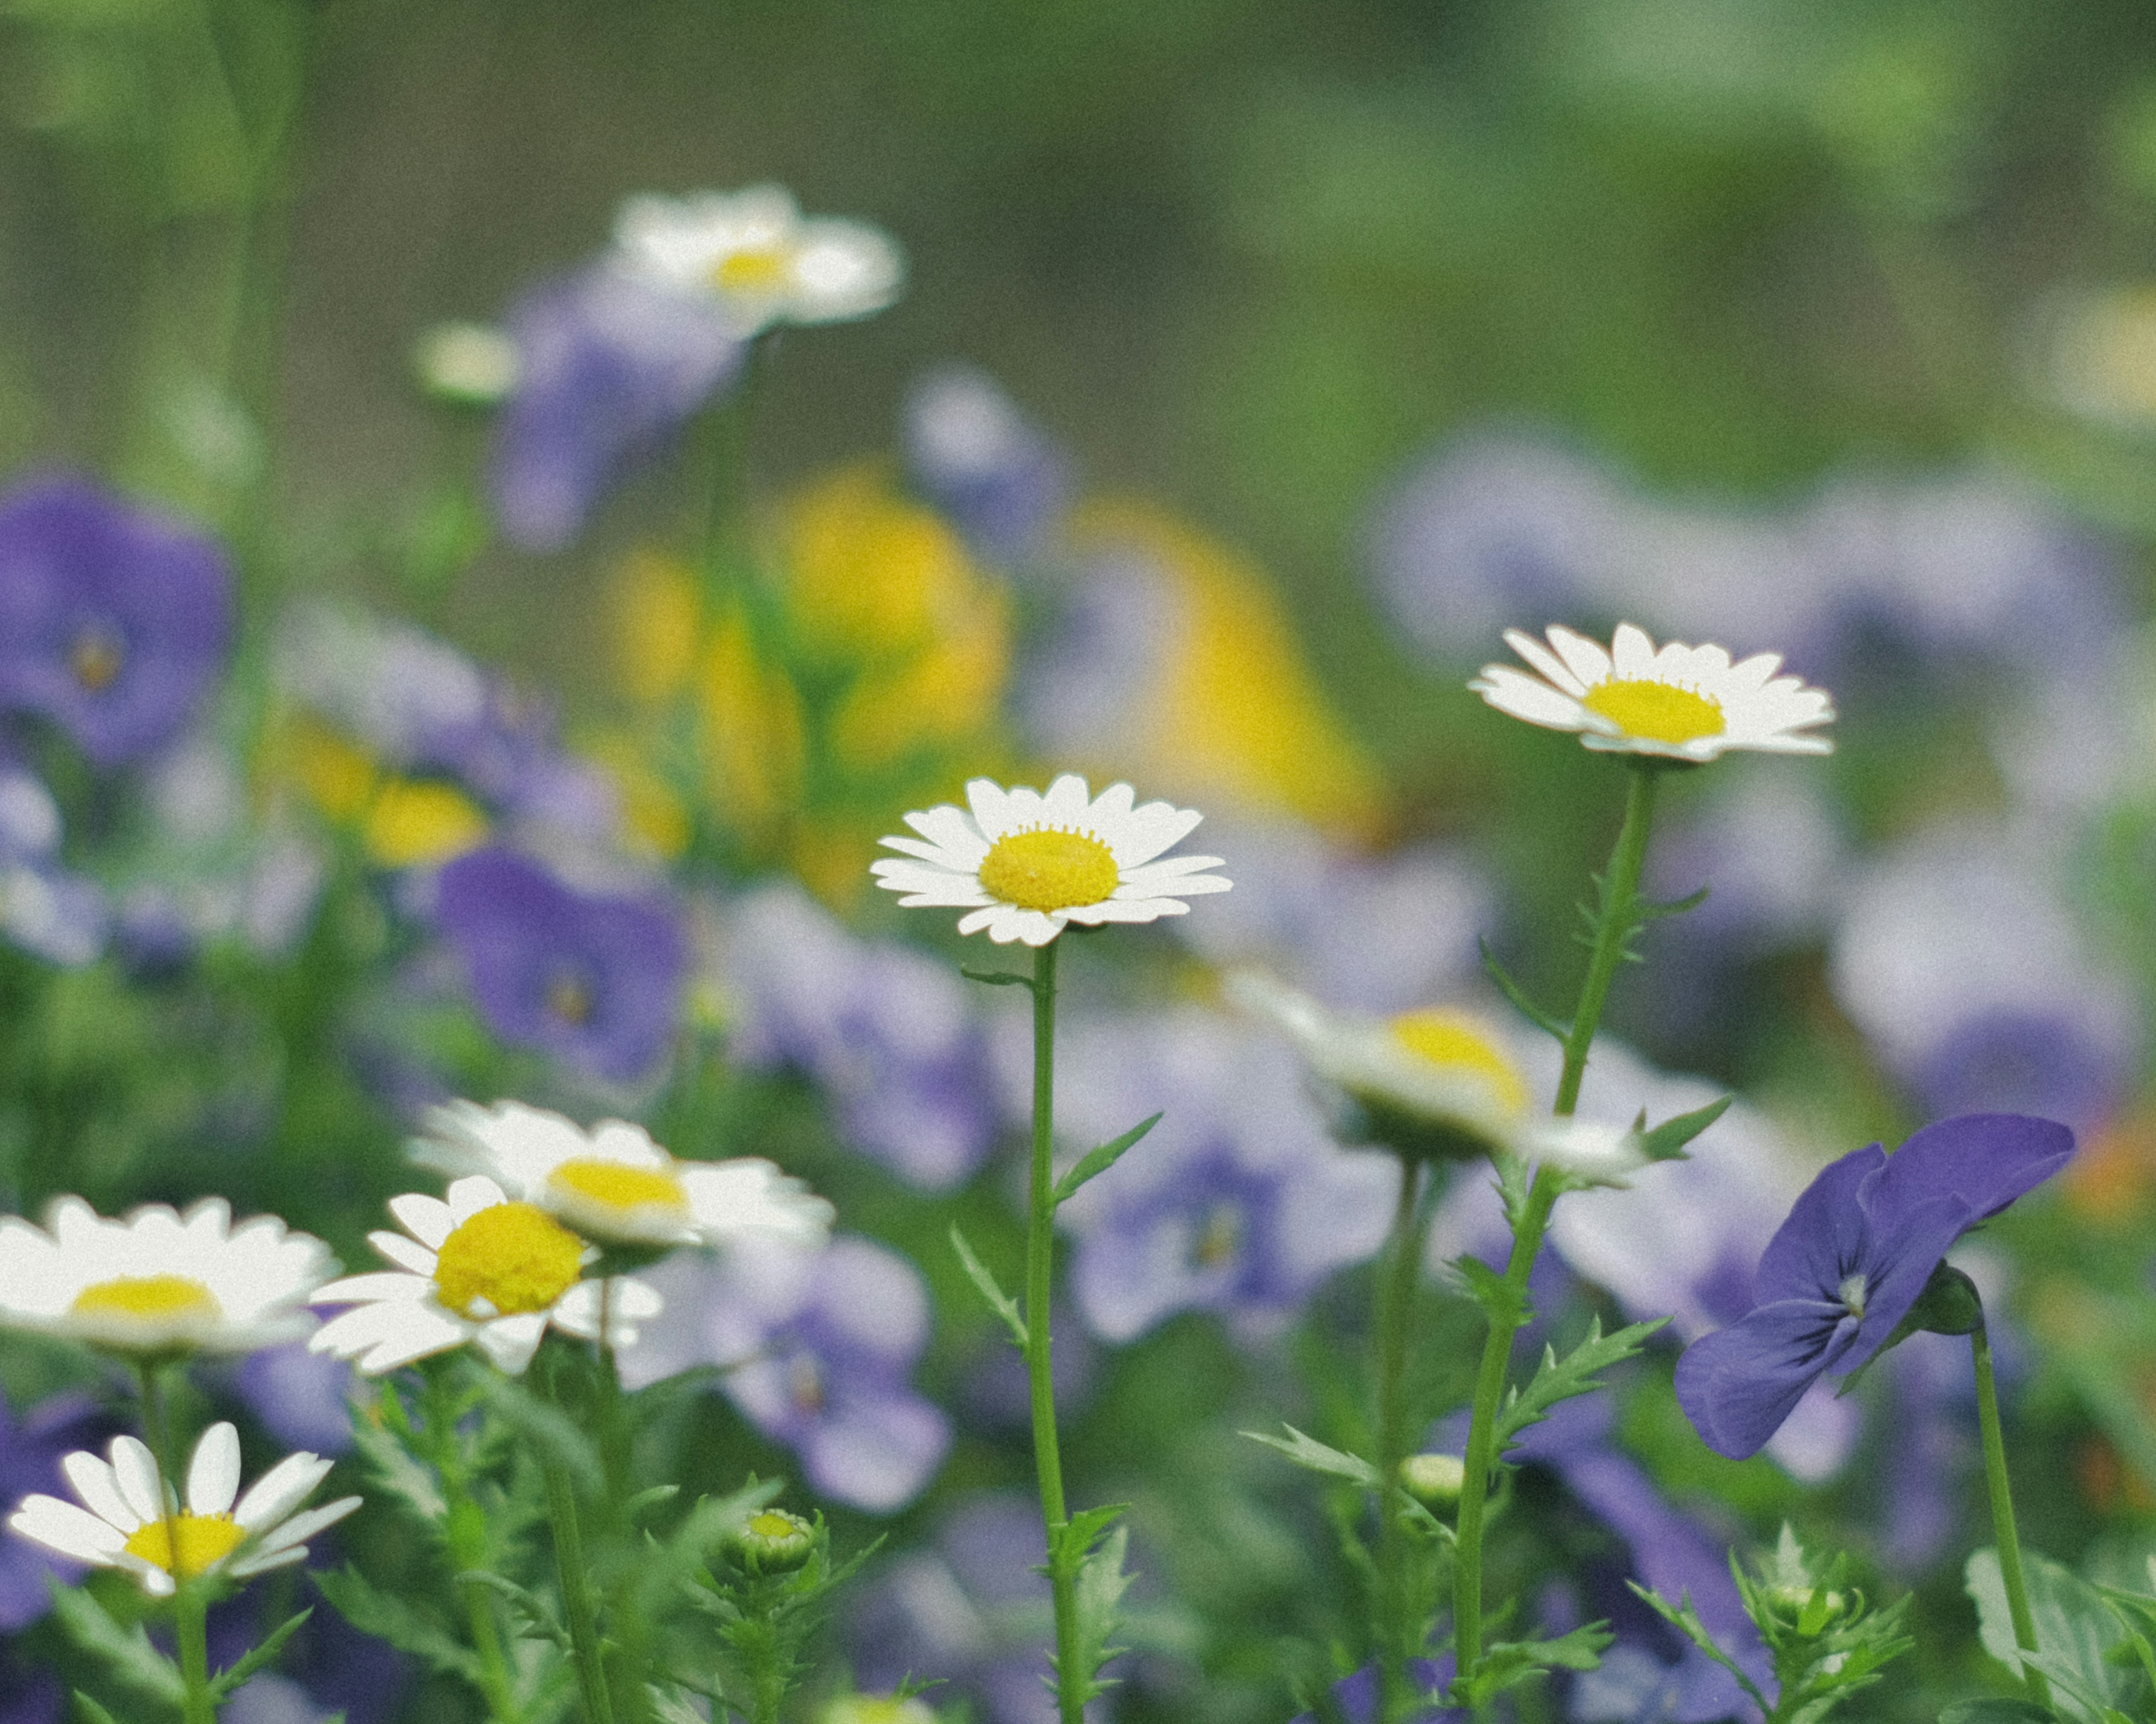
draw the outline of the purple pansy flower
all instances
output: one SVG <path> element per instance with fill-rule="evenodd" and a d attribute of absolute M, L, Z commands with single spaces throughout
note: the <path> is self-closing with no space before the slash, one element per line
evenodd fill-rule
<path fill-rule="evenodd" d="M 656 449 L 738 372 L 745 346 L 727 327 L 713 300 L 668 290 L 603 262 L 532 289 L 508 314 L 507 330 L 519 352 L 519 380 L 496 425 L 490 486 L 495 511 L 506 537 L 521 548 L 539 552 L 561 550 L 575 539 L 588 515 L 625 469 Z"/>
<path fill-rule="evenodd" d="M 58 806 L 43 782 L 21 767 L 0 762 L 0 932 L 11 942 L 52 963 L 74 967 L 94 962 L 104 951 L 111 919 L 107 894 L 95 881 L 67 869 L 61 859 L 62 821 Z"/>
<path fill-rule="evenodd" d="M 584 892 L 560 882 L 539 864 L 506 849 L 490 846 L 469 853 L 443 867 L 437 883 L 438 921 L 463 962 L 475 998 L 489 1027 L 509 1043 L 542 1049 L 609 1081 L 626 1081 L 648 1070 L 665 1054 L 676 1024 L 686 954 L 684 932 L 673 906 L 657 893 Z"/>
<path fill-rule="evenodd" d="M 1917 1131 L 1891 1158 L 1876 1144 L 1845 1156 L 1825 1169 L 1806 1190 L 1770 1242 L 1754 1275 L 1753 1309 L 1740 1321 L 1694 1343 L 1679 1362 L 1676 1382 L 1679 1398 L 1702 1438 L 1719 1453 L 1739 1460 L 1757 1453 L 1823 1372 L 1853 1372 L 1876 1354 L 1916 1301 L 1946 1251 L 1972 1226 L 2003 1208 L 2063 1166 L 2073 1150 L 2072 1133 L 2056 1122 L 2016 1114 L 1961 1116 Z"/>
<path fill-rule="evenodd" d="M 67 733 L 96 766 L 111 767 L 151 751 L 179 731 L 226 662 L 233 628 L 233 578 L 227 556 L 212 540 L 168 515 L 125 501 L 84 478 L 55 477 L 30 481 L 0 501 L 0 707 L 40 714 Z"/>
<path fill-rule="evenodd" d="M 0 1396 L 0 1503 L 12 1506 L 33 1492 L 56 1493 L 64 1487 L 59 1462 L 65 1454 L 100 1444 L 113 1427 L 89 1399 L 78 1394 L 49 1398 L 18 1419 Z M 44 1616 L 49 1606 L 49 1581 L 73 1581 L 83 1570 L 23 1538 L 0 1537 L 0 1633 L 12 1633 Z"/>
<path fill-rule="evenodd" d="M 667 1322 L 649 1326 L 619 1357 L 623 1381 L 633 1389 L 702 1363 L 721 1366 L 725 1392 L 752 1426 L 797 1454 L 808 1485 L 828 1499 L 875 1513 L 892 1513 L 919 1496 L 942 1463 L 952 1434 L 946 1414 L 912 1389 L 909 1376 L 929 1341 L 932 1315 L 920 1272 L 901 1255 L 865 1239 L 841 1236 L 819 1253 L 748 1240 L 716 1263 L 679 1256 L 645 1276 L 667 1301 Z"/>
<path fill-rule="evenodd" d="M 352 1389 L 355 1373 L 347 1360 L 311 1351 L 304 1340 L 256 1351 L 237 1367 L 233 1380 L 237 1394 L 270 1434 L 285 1448 L 339 1457 L 353 1448 Z"/>

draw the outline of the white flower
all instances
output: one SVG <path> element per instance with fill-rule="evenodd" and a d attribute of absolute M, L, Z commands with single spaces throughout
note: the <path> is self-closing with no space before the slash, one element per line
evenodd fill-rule
<path fill-rule="evenodd" d="M 756 1234 L 814 1249 L 826 1243 L 834 1213 L 831 1204 L 766 1160 L 746 1157 L 711 1163 L 676 1160 L 636 1124 L 608 1119 L 587 1131 L 561 1115 L 509 1101 L 490 1109 L 461 1101 L 433 1111 L 427 1121 L 430 1137 L 414 1145 L 415 1157 L 448 1172 L 485 1172 L 525 1202 L 542 1207 L 590 1239 L 608 1243 L 663 1246 L 722 1244 Z"/>
<path fill-rule="evenodd" d="M 64 1456 L 61 1466 L 84 1507 L 42 1493 L 27 1496 L 7 1524 L 18 1534 L 74 1561 L 127 1571 L 154 1597 L 173 1593 L 176 1578 L 190 1580 L 218 1573 L 237 1579 L 305 1559 L 305 1541 L 361 1506 L 357 1495 L 294 1514 L 331 1470 L 333 1462 L 304 1451 L 286 1456 L 235 1501 L 240 1478 L 240 1451 L 234 1425 L 224 1421 L 207 1429 L 198 1443 L 189 1465 L 184 1506 L 165 1484 L 149 1448 L 131 1435 L 115 1438 L 106 1461 L 85 1450 Z"/>
<path fill-rule="evenodd" d="M 525 1370 L 549 1325 L 587 1339 L 598 1335 L 603 1294 L 612 1345 L 626 1347 L 636 1339 L 636 1324 L 658 1314 L 663 1302 L 653 1290 L 633 1278 L 584 1280 L 582 1270 L 599 1254 L 536 1205 L 512 1199 L 490 1178 L 475 1176 L 455 1180 L 443 1199 L 413 1193 L 392 1199 L 388 1207 L 410 1236 L 377 1230 L 369 1240 L 398 1270 L 345 1278 L 319 1289 L 313 1303 L 354 1306 L 327 1321 L 310 1340 L 311 1350 L 356 1360 L 360 1372 L 372 1376 L 472 1340 L 496 1367 L 514 1375 Z"/>
<path fill-rule="evenodd" d="M 63 1197 L 52 1204 L 46 1229 L 15 1217 L 0 1219 L 0 1324 L 56 1334 L 116 1352 L 140 1355 L 192 1352 L 241 1352 L 298 1339 L 313 1326 L 303 1303 L 335 1267 L 323 1243 L 264 1215 L 233 1227 L 229 1206 L 223 1198 L 205 1198 L 182 1215 L 164 1204 L 142 1206 L 121 1220 L 100 1218 L 80 1198 Z"/>
<path fill-rule="evenodd" d="M 1780 655 L 1760 653 L 1733 664 L 1723 647 L 1669 643 L 1658 650 L 1646 633 L 1627 623 L 1617 628 L 1609 649 L 1558 624 L 1548 629 L 1548 647 L 1521 630 L 1507 630 L 1504 639 L 1540 675 L 1508 665 L 1488 664 L 1468 686 L 1503 712 L 1544 727 L 1578 731 L 1589 749 L 1705 762 L 1733 748 L 1793 753 L 1829 754 L 1831 739 L 1802 733 L 1835 717 L 1830 695 L 1791 675 L 1777 676 Z"/>
<path fill-rule="evenodd" d="M 865 223 L 836 218 L 803 218 L 791 193 L 777 185 L 760 185 L 734 193 L 701 192 L 677 198 L 649 193 L 628 199 L 616 218 L 616 259 L 632 274 L 670 289 L 715 297 L 735 331 L 744 339 L 777 322 L 811 324 L 858 319 L 884 309 L 897 299 L 905 279 L 902 255 L 888 235 Z"/>
<path fill-rule="evenodd" d="M 1188 911 L 1187 897 L 1230 890 L 1229 880 L 1202 871 L 1221 865 L 1217 856 L 1181 856 L 1154 860 L 1200 824 L 1201 814 L 1157 801 L 1133 807 L 1134 793 L 1127 783 L 1116 783 L 1091 800 L 1085 777 L 1065 773 L 1043 794 L 1025 786 L 1007 790 L 983 777 L 966 787 L 970 811 L 947 804 L 903 817 L 921 838 L 887 836 L 880 843 L 916 859 L 881 859 L 871 865 L 881 887 L 904 894 L 902 906 L 959 907 L 972 911 L 957 922 L 961 934 L 985 930 L 998 944 L 1019 940 L 1037 947 L 1055 938 L 1067 923 L 1147 922 Z"/>
<path fill-rule="evenodd" d="M 1646 1164 L 1635 1133 L 1599 1122 L 1544 1116 L 1534 1110 L 1525 1065 L 1508 1034 L 1472 1013 L 1455 1008 L 1425 1008 L 1385 1018 L 1333 1010 L 1265 973 L 1240 970 L 1224 983 L 1229 999 L 1286 1032 L 1313 1072 L 1361 1105 L 1380 1139 L 1409 1141 L 1399 1127 L 1445 1154 L 1506 1153 L 1560 1169 L 1585 1183 L 1620 1184 Z"/>

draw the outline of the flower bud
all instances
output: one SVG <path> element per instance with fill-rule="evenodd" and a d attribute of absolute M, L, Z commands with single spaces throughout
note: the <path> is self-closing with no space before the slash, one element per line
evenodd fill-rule
<path fill-rule="evenodd" d="M 808 1557 L 814 1544 L 814 1530 L 810 1522 L 787 1511 L 768 1507 L 752 1516 L 732 1540 L 735 1550 L 750 1568 L 764 1572 L 781 1572 L 799 1567 Z"/>
<path fill-rule="evenodd" d="M 468 322 L 449 322 L 436 326 L 422 335 L 413 350 L 413 365 L 420 387 L 427 396 L 451 406 L 484 408 L 496 405 L 515 388 L 521 369 L 521 356 L 514 341 L 505 332 L 489 326 Z"/>
<path fill-rule="evenodd" d="M 1461 1457 L 1440 1452 L 1409 1456 L 1400 1465 L 1400 1481 L 1409 1493 L 1428 1507 L 1449 1507 L 1459 1502 L 1465 1484 L 1465 1463 Z"/>
<path fill-rule="evenodd" d="M 1774 1610 L 1796 1623 L 1801 1633 L 1815 1634 L 1830 1620 L 1841 1614 L 1846 1603 L 1842 1592 L 1785 1583 L 1767 1588 L 1767 1600 Z"/>
<path fill-rule="evenodd" d="M 830 1702 L 820 1716 L 819 1724 L 936 1724 L 935 1714 L 926 1703 L 916 1697 L 853 1696 L 842 1696 Z"/>

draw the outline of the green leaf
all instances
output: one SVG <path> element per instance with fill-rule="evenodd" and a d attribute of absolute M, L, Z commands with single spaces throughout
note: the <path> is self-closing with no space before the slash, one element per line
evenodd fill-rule
<path fill-rule="evenodd" d="M 1645 1342 L 1670 1320 L 1664 1318 L 1634 1324 L 1605 1337 L 1598 1317 L 1591 1321 L 1587 1337 L 1561 1360 L 1548 1345 L 1537 1372 L 1524 1388 L 1512 1392 L 1499 1415 L 1495 1431 L 1497 1453 L 1502 1455 L 1527 1428 L 1547 1417 L 1550 1410 L 1561 1401 L 1594 1392 L 1601 1386 L 1595 1374 L 1639 1352 Z"/>
<path fill-rule="evenodd" d="M 2077 1724 L 2104 1724 L 2104 1711 L 2130 1701 L 2138 1671 L 2113 1663 L 2109 1655 L 2128 1644 L 2132 1631 L 2098 1590 L 2058 1563 L 2033 1553 L 2024 1553 L 2025 1580 L 2040 1653 L 2025 1656 L 2053 1683 L 2055 1710 Z M 1971 1554 L 1965 1568 L 1965 1588 L 1978 1612 L 1980 1639 L 1986 1652 L 2019 1675 L 2025 1658 L 2018 1650 L 1996 1551 L 1987 1547 Z"/>
<path fill-rule="evenodd" d="M 87 1693 L 77 1689 L 73 1696 L 80 1711 L 89 1724 L 119 1724 L 119 1721 Z"/>
<path fill-rule="evenodd" d="M 487 1570 L 467 1570 L 454 1576 L 456 1582 L 482 1586 L 502 1597 L 511 1609 L 519 1639 L 528 1640 L 542 1640 L 556 1645 L 565 1653 L 572 1650 L 570 1637 L 548 1602 L 506 1577 Z"/>
<path fill-rule="evenodd" d="M 1479 1710 L 1500 1694 L 1552 1668 L 1587 1672 L 1599 1666 L 1602 1653 L 1615 1639 L 1603 1623 L 1583 1625 L 1555 1639 L 1493 1643 L 1489 1645 L 1471 1674 L 1453 1684 L 1452 1696 L 1455 1703 Z"/>
<path fill-rule="evenodd" d="M 1747 1672 L 1720 1647 L 1697 1614 L 1687 1591 L 1675 1606 L 1649 1588 L 1628 1580 L 1628 1588 L 1672 1626 L 1677 1629 L 1704 1655 L 1731 1673 L 1747 1694 L 1757 1703 L 1762 1712 L 1772 1716 L 1774 1708 Z"/>
<path fill-rule="evenodd" d="M 1712 888 L 1704 885 L 1692 893 L 1678 899 L 1669 900 L 1635 900 L 1632 911 L 1635 926 L 1653 920 L 1666 918 L 1686 913 L 1699 906 L 1707 900 Z"/>
<path fill-rule="evenodd" d="M 567 1413 L 537 1397 L 518 1381 L 499 1372 L 490 1372 L 480 1380 L 493 1411 L 584 1484 L 596 1491 L 603 1479 L 603 1469 L 596 1444 L 578 1423 Z"/>
<path fill-rule="evenodd" d="M 1059 1207 L 1087 1183 L 1114 1165 L 1124 1153 L 1144 1137 L 1164 1116 L 1158 1112 L 1111 1141 L 1092 1148 L 1057 1182 L 1052 1194 L 1052 1203 Z"/>
<path fill-rule="evenodd" d="M 2025 1700 L 2009 1698 L 1985 1698 L 1953 1703 L 1939 1715 L 1938 1724 L 2057 1724 L 2057 1715 L 2049 1709 Z"/>
<path fill-rule="evenodd" d="M 404 1503 L 423 1521 L 437 1526 L 447 1518 L 447 1507 L 433 1473 L 417 1460 L 393 1432 L 363 1415 L 352 1419 L 354 1443 L 372 1475 L 373 1483 Z"/>
<path fill-rule="evenodd" d="M 1054 1534 L 1050 1543 L 1050 1571 L 1075 1575 L 1088 1558 L 1096 1542 L 1127 1511 L 1127 1504 L 1113 1504 L 1083 1510 L 1070 1517 Z"/>
<path fill-rule="evenodd" d="M 101 1660 L 114 1679 L 137 1694 L 163 1705 L 179 1706 L 183 1697 L 183 1686 L 178 1669 L 152 1645 L 140 1624 L 123 1627 L 85 1588 L 57 1587 L 52 1591 L 53 1611 L 72 1640 Z"/>
<path fill-rule="evenodd" d="M 1379 1487 L 1378 1470 L 1374 1465 L 1354 1455 L 1325 1445 L 1290 1424 L 1284 1424 L 1286 1438 L 1254 1431 L 1243 1431 L 1240 1434 L 1276 1450 L 1294 1464 L 1313 1472 L 1343 1478 L 1374 1491 Z"/>
<path fill-rule="evenodd" d="M 1025 1325 L 1014 1301 L 1004 1293 L 990 1271 L 979 1260 L 954 1220 L 949 1229 L 951 1240 L 963 1266 L 992 1310 L 1003 1318 L 1017 1347 L 1023 1352 L 1028 1347 L 1029 1339 Z"/>
<path fill-rule="evenodd" d="M 1482 967 L 1510 1002 L 1531 1024 L 1562 1043 L 1568 1039 L 1569 1029 L 1534 1003 L 1517 982 L 1506 971 L 1492 952 L 1486 939 L 1477 939 Z"/>
<path fill-rule="evenodd" d="M 1017 972 L 978 971 L 962 967 L 961 972 L 964 977 L 988 985 L 1000 986 L 1018 985 L 1031 989 L 1035 986 L 1033 977 Z"/>
<path fill-rule="evenodd" d="M 287 1641 L 314 1614 L 311 1608 L 299 1611 L 228 1668 L 212 1678 L 209 1684 L 213 1697 L 220 1701 L 253 1675 L 273 1664 Z"/>
<path fill-rule="evenodd" d="M 1462 1284 L 1467 1295 L 1481 1307 L 1493 1326 L 1522 1326 L 1532 1313 L 1526 1300 L 1503 1275 L 1471 1255 L 1451 1260 L 1448 1265 Z"/>
<path fill-rule="evenodd" d="M 1642 1153 L 1650 1161 L 1665 1161 L 1682 1158 L 1686 1146 L 1714 1123 L 1732 1104 L 1734 1096 L 1724 1096 L 1697 1110 L 1673 1117 L 1639 1134 Z"/>
<path fill-rule="evenodd" d="M 1103 1665 L 1126 1649 L 1110 1643 L 1117 1624 L 1120 1601 L 1133 1578 L 1124 1571 L 1128 1527 L 1116 1526 L 1085 1561 L 1077 1572 L 1074 1591 L 1075 1650 L 1079 1667 L 1074 1671 L 1057 1668 L 1057 1686 L 1065 1696 L 1073 1696 L 1081 1706 L 1113 1686 L 1113 1679 L 1101 1680 L 1097 1674 Z"/>
<path fill-rule="evenodd" d="M 481 1683 L 481 1669 L 477 1655 L 439 1624 L 399 1596 L 380 1590 L 349 1564 L 341 1571 L 314 1570 L 314 1583 L 349 1624 L 362 1632 L 386 1641 L 439 1671 L 457 1676 L 477 1688 Z"/>

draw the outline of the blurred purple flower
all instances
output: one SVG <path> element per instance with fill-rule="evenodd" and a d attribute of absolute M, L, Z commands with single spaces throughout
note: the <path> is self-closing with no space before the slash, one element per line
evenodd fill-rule
<path fill-rule="evenodd" d="M 602 263 L 542 284 L 517 301 L 505 321 L 520 359 L 519 379 L 496 423 L 490 485 L 495 511 L 505 536 L 524 551 L 553 552 L 572 543 L 604 494 L 633 464 L 656 452 L 693 414 L 737 375 L 745 351 L 709 298 L 675 292 Z"/>
<path fill-rule="evenodd" d="M 233 632 L 233 577 L 226 554 L 209 538 L 169 515 L 124 500 L 85 479 L 61 476 L 31 480 L 0 500 L 0 707 L 37 713 L 55 723 L 101 768 L 116 766 L 153 750 L 179 731 L 223 669 Z"/>
<path fill-rule="evenodd" d="M 1330 1690 L 1332 1704 L 1347 1724 L 1379 1724 L 1378 1667 L 1373 1663 L 1334 1683 Z M 1409 1660 L 1406 1670 L 1409 1681 L 1424 1694 L 1436 1693 L 1450 1686 L 1456 1667 L 1453 1655 L 1448 1652 L 1434 1660 Z M 1427 1705 L 1408 1714 L 1404 1724 L 1466 1724 L 1470 1714 L 1457 1708 Z M 1319 1724 L 1316 1713 L 1298 1714 L 1291 1724 Z"/>
<path fill-rule="evenodd" d="M 1966 1230 L 2002 1209 L 2063 1166 L 2074 1147 L 2071 1131 L 2053 1121 L 2015 1114 L 1964 1116 L 1922 1128 L 1891 1157 L 1876 1144 L 1845 1156 L 1822 1172 L 1800 1198 L 1768 1245 L 1755 1275 L 1753 1310 L 1739 1321 L 1693 1343 L 1678 1363 L 1676 1387 L 1687 1415 L 1709 1447 L 1737 1460 L 1755 1454 L 1823 1372 L 1854 1372 L 1876 1353 L 1913 1305 L 1944 1254 Z"/>
<path fill-rule="evenodd" d="M 507 849 L 489 845 L 445 865 L 437 879 L 438 921 L 462 962 L 483 1018 L 505 1042 L 542 1049 L 579 1069 L 610 1080 L 624 1082 L 647 1071 L 665 1054 L 677 1021 L 686 953 L 684 932 L 675 907 L 658 893 L 583 892 L 559 882 L 539 864 Z"/>
<path fill-rule="evenodd" d="M 92 962 L 104 952 L 111 922 L 110 906 L 103 888 L 91 879 L 67 869 L 61 858 L 62 820 L 58 806 L 43 782 L 20 766 L 0 762 L 0 932 L 13 944 L 53 964 L 72 967 Z"/>
<path fill-rule="evenodd" d="M 1036 550 L 1067 504 L 1071 484 L 1068 463 L 1046 436 L 1026 419 L 1005 391 L 987 372 L 971 366 L 949 364 L 921 375 L 909 390 L 904 407 L 904 448 L 909 476 L 921 493 L 952 521 L 978 552 L 996 563 L 1019 562 Z"/>
<path fill-rule="evenodd" d="M 1178 1310 L 1214 1311 L 1245 1334 L 1265 1334 L 1284 1324 L 1330 1273 L 1373 1255 L 1386 1233 L 1398 1181 L 1397 1163 L 1381 1152 L 1342 1149 L 1333 1142 L 1296 1064 L 1264 1033 L 1196 1007 L 1161 1014 L 1072 1020 L 1063 1029 L 1057 1064 L 1057 1119 L 1065 1152 L 1082 1152 L 1161 1111 L 1162 1122 L 1109 1172 L 1082 1188 L 1059 1212 L 1075 1240 L 1070 1285 L 1079 1311 L 1096 1335 L 1127 1342 Z M 1007 1079 L 1021 1062 L 1006 1061 Z"/>
<path fill-rule="evenodd" d="M 911 1388 L 909 1378 L 931 1336 L 932 1312 L 919 1270 L 899 1254 L 862 1238 L 841 1236 L 819 1253 L 744 1242 L 715 1263 L 680 1254 L 645 1276 L 668 1301 L 667 1321 L 646 1327 L 637 1345 L 619 1356 L 624 1383 L 633 1389 L 699 1365 L 718 1364 L 724 1391 L 751 1424 L 796 1454 L 810 1488 L 829 1499 L 875 1513 L 892 1513 L 918 1496 L 940 1466 L 952 1439 L 948 1419 Z"/>
<path fill-rule="evenodd" d="M 224 1724 L 322 1724 L 331 1716 L 342 1716 L 350 1724 L 384 1724 L 397 1713 L 413 1674 L 409 1662 L 385 1641 L 351 1626 L 337 1611 L 317 1609 L 285 1644 L 277 1661 L 277 1673 L 257 1676 L 235 1692 L 220 1710 Z M 211 1607 L 207 1628 L 212 1669 L 228 1668 L 260 1644 L 292 1608 L 278 1609 L 274 1591 L 239 1595 Z M 316 1551 L 309 1568 L 336 1567 L 340 1561 L 334 1533 Z"/>
<path fill-rule="evenodd" d="M 49 1671 L 30 1668 L 13 1645 L 0 1639 L 0 1724 L 63 1724 L 65 1696 L 56 1676 Z"/>
<path fill-rule="evenodd" d="M 0 1503 L 13 1506 L 31 1493 L 60 1494 L 66 1489 L 59 1461 L 68 1453 L 101 1444 L 116 1427 L 85 1397 L 70 1394 L 50 1398 L 18 1419 L 0 1395 Z M 85 1571 L 23 1538 L 0 1537 L 0 1633 L 12 1633 L 44 1617 L 49 1607 L 49 1582 L 72 1583 Z"/>
<path fill-rule="evenodd" d="M 354 1374 L 348 1361 L 311 1352 L 304 1340 L 286 1345 L 263 1349 L 249 1355 L 234 1373 L 234 1386 L 240 1398 L 270 1434 L 285 1448 L 334 1456 L 348 1454 L 353 1445 L 350 1393 Z"/>
<path fill-rule="evenodd" d="M 1129 716 L 1158 680 L 1168 654 L 1183 630 L 1184 604 L 1170 578 L 1152 559 L 1137 551 L 1118 546 L 1091 556 L 1075 571 L 1065 609 L 1014 680 L 1022 726 L 1037 752 L 1050 758 L 1109 758 L 1119 747 L 1127 747 Z"/>
<path fill-rule="evenodd" d="M 951 1189 L 972 1176 L 992 1149 L 996 1127 L 988 1078 L 985 1037 L 959 977 L 948 967 L 900 943 L 858 940 L 798 888 L 775 885 L 739 900 L 727 923 L 722 967 L 740 1016 L 731 1050 L 737 1062 L 751 1066 L 793 1065 L 814 1080 L 829 1100 L 840 1137 L 911 1185 L 930 1192 Z"/>

